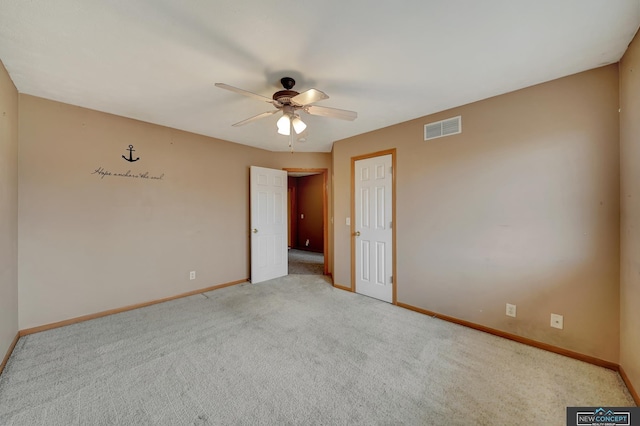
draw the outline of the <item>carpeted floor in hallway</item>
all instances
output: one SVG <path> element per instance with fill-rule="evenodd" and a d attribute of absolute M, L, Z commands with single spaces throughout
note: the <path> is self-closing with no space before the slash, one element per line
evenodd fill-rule
<path fill-rule="evenodd" d="M 289 274 L 318 275 L 322 275 L 324 272 L 324 258 L 323 254 L 295 249 L 289 249 L 288 252 L 289 270 Z"/>

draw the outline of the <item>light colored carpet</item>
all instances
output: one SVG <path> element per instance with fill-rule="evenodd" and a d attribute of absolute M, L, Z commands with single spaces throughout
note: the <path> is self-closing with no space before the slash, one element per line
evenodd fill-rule
<path fill-rule="evenodd" d="M 289 274 L 320 275 L 323 275 L 324 271 L 324 257 L 322 253 L 318 253 L 294 249 L 288 249 L 288 256 L 289 268 L 288 270 Z"/>
<path fill-rule="evenodd" d="M 243 284 L 32 335 L 21 338 L 0 380 L 0 425 L 111 425 L 300 424 L 540 425 L 565 425 L 565 406 L 631 406 L 633 401 L 615 372 L 433 318 L 331 287 L 323 276 L 296 275 L 257 284 Z"/>

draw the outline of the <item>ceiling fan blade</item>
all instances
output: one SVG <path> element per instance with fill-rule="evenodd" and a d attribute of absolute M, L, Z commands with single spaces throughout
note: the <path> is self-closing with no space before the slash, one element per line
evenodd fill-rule
<path fill-rule="evenodd" d="M 274 100 L 270 98 L 251 92 L 241 89 L 222 83 L 215 83 L 215 86 L 230 91 L 246 96 L 262 101 L 270 103 L 274 103 Z"/>
<path fill-rule="evenodd" d="M 312 88 L 297 95 L 291 98 L 291 103 L 292 102 L 300 106 L 308 105 L 329 98 L 325 93 L 316 89 Z"/>
<path fill-rule="evenodd" d="M 262 113 L 234 124 L 231 126 L 236 127 L 238 127 L 249 123 L 257 120 L 263 118 L 270 116 L 280 111 L 276 108 L 275 110 Z"/>
<path fill-rule="evenodd" d="M 309 114 L 334 118 L 351 121 L 355 120 L 357 117 L 357 112 L 352 111 L 333 108 L 317 106 L 312 105 L 304 108 L 303 110 Z"/>

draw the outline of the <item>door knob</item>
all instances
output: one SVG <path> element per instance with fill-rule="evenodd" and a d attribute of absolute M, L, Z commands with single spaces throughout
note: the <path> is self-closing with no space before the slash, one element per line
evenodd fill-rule
<path fill-rule="evenodd" d="M 360 235 L 360 231 L 356 231 L 355 234 L 356 237 L 359 237 Z"/>
<path fill-rule="evenodd" d="M 258 230 L 254 228 L 252 231 L 254 233 L 258 233 Z"/>

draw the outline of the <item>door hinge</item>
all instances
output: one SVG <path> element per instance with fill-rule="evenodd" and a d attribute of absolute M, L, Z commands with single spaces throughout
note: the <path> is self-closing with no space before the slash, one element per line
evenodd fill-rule
<path fill-rule="evenodd" d="M 393 284 L 393 276 L 390 276 L 390 283 Z"/>
<path fill-rule="evenodd" d="M 391 165 L 389 168 L 389 173 L 392 174 L 393 174 L 393 168 Z"/>
<path fill-rule="evenodd" d="M 392 226 L 393 222 L 391 221 L 390 220 L 389 228 L 392 229 Z"/>

